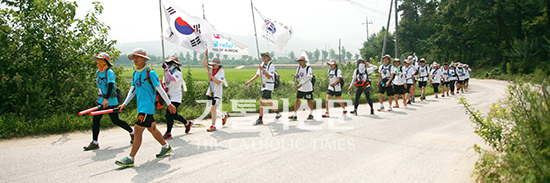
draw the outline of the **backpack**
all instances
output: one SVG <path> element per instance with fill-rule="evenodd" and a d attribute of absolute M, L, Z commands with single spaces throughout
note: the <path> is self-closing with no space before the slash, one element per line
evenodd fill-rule
<path fill-rule="evenodd" d="M 365 74 L 367 77 L 366 81 L 364 81 L 361 79 L 359 79 L 361 75 L 364 75 L 358 72 L 360 71 L 356 70 L 355 72 L 355 76 L 356 75 L 358 79 L 355 83 L 356 88 L 358 89 L 362 88 L 360 89 L 365 89 L 370 88 L 371 81 L 370 81 L 368 73 L 365 73 Z"/>
<path fill-rule="evenodd" d="M 280 76 L 277 71 L 275 71 L 274 76 L 274 88 L 278 88 L 280 84 Z M 269 62 L 268 66 L 268 70 L 269 70 L 269 66 L 273 63 Z"/>
<path fill-rule="evenodd" d="M 345 83 L 344 79 L 345 78 L 341 77 L 339 82 L 338 85 L 339 83 L 341 87 L 343 87 Z M 339 68 L 336 68 L 335 70 L 335 74 L 337 77 L 338 69 Z M 330 68 L 327 72 L 327 76 L 328 74 L 329 72 L 330 74 L 330 70 L 331 70 Z"/>
<path fill-rule="evenodd" d="M 165 107 L 166 103 L 162 98 L 159 93 L 160 92 L 156 91 L 155 103 L 154 104 L 156 109 L 160 109 L 164 107 Z M 155 91 L 155 87 L 153 85 L 149 74 L 152 69 L 153 71 L 153 69 L 149 67 L 146 72 L 146 79 L 149 83 L 153 89 L 153 91 Z M 162 81 L 160 81 L 161 85 L 163 90 L 165 90 L 165 87 Z M 135 71 L 134 70 L 132 77 L 133 79 L 135 75 Z"/>
<path fill-rule="evenodd" d="M 121 90 L 117 87 L 115 87 L 116 96 L 119 103 L 124 102 L 124 97 Z M 107 67 L 105 71 L 105 75 L 107 78 L 107 71 L 112 68 L 108 67 Z M 96 77 L 98 77 L 97 74 Z"/>
<path fill-rule="evenodd" d="M 310 83 L 311 82 L 313 87 L 314 87 L 316 82 L 316 78 L 315 75 L 312 74 L 313 77 L 310 79 Z M 306 76 L 308 73 L 308 71 L 310 67 L 308 66 L 306 66 Z M 299 71 L 300 67 L 300 65 L 297 69 L 296 73 Z"/>

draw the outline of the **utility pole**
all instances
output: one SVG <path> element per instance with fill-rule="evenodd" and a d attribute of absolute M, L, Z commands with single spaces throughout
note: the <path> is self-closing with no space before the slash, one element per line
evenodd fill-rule
<path fill-rule="evenodd" d="M 341 56 L 341 39 L 339 39 L 339 43 L 338 50 L 339 50 L 338 57 L 339 63 L 341 63 L 341 58 L 340 60 Z"/>
<path fill-rule="evenodd" d="M 395 0 L 395 58 L 400 58 L 399 56 L 398 39 L 399 41 L 398 36 L 398 8 L 397 4 L 398 4 L 397 0 Z"/>
<path fill-rule="evenodd" d="M 392 10 L 393 4 L 393 0 L 391 0 L 390 6 L 390 10 L 389 12 L 387 25 L 386 30 L 385 37 L 383 45 L 383 48 L 380 60 L 380 62 L 383 62 L 383 57 L 385 54 L 386 50 L 387 40 L 389 28 L 391 17 Z"/>
<path fill-rule="evenodd" d="M 365 22 L 361 24 L 366 25 L 367 40 L 368 42 L 369 37 L 368 26 L 369 24 L 373 24 L 373 23 L 368 21 L 368 15 L 366 18 L 366 22 Z"/>

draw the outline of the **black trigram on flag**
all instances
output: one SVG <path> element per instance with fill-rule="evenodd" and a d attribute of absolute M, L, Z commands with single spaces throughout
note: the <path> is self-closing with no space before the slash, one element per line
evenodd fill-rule
<path fill-rule="evenodd" d="M 177 12 L 173 9 L 175 8 L 169 7 L 167 10 L 167 12 L 171 15 L 175 13 Z"/>
<path fill-rule="evenodd" d="M 191 40 L 190 42 L 192 47 L 194 47 L 201 44 L 201 41 L 199 36 L 197 36 L 197 37 Z"/>
<path fill-rule="evenodd" d="M 195 31 L 196 32 L 200 34 L 201 34 L 200 25 L 201 24 L 195 24 L 197 25 L 193 25 L 193 27 Z"/>

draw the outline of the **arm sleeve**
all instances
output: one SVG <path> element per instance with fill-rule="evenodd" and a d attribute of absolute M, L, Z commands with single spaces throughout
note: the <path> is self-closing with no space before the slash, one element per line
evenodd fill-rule
<path fill-rule="evenodd" d="M 130 88 L 126 98 L 123 104 L 126 105 L 128 105 L 131 100 L 132 100 L 135 95 L 135 88 L 134 86 L 130 86 L 132 87 Z"/>
<path fill-rule="evenodd" d="M 110 98 L 112 91 L 114 87 L 114 83 L 108 83 L 108 87 L 107 92 L 103 97 L 103 98 L 108 100 Z"/>
<path fill-rule="evenodd" d="M 161 85 L 158 85 L 155 87 L 158 92 L 163 99 L 166 103 L 168 105 L 172 104 L 171 103 L 171 101 L 170 101 L 168 96 L 166 92 L 163 90 Z"/>
<path fill-rule="evenodd" d="M 165 75 L 164 76 L 167 80 L 172 81 L 176 81 L 176 77 L 175 79 L 174 76 L 170 73 L 168 69 L 163 70 L 165 71 Z"/>
<path fill-rule="evenodd" d="M 300 81 L 300 85 L 301 83 L 302 85 L 310 81 L 310 80 L 313 76 L 312 70 L 310 66 L 307 71 L 306 69 L 306 73 L 308 73 L 302 78 L 304 79 Z"/>
<path fill-rule="evenodd" d="M 356 70 L 354 70 L 352 79 L 350 83 L 350 86 L 348 87 L 352 87 L 355 81 L 357 76 L 356 75 Z"/>
<path fill-rule="evenodd" d="M 378 70 L 378 66 L 374 65 L 370 65 L 370 68 L 367 68 L 367 74 L 369 74 L 373 73 L 377 68 Z M 380 68 L 381 70 L 381 67 Z M 380 73 L 380 70 L 379 71 Z"/>

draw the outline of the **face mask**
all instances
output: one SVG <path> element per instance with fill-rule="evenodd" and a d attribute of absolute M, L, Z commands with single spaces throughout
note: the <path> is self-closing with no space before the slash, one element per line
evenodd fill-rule
<path fill-rule="evenodd" d="M 359 65 L 359 71 L 361 72 L 365 72 L 365 65 L 366 64 L 362 63 L 360 64 Z"/>

